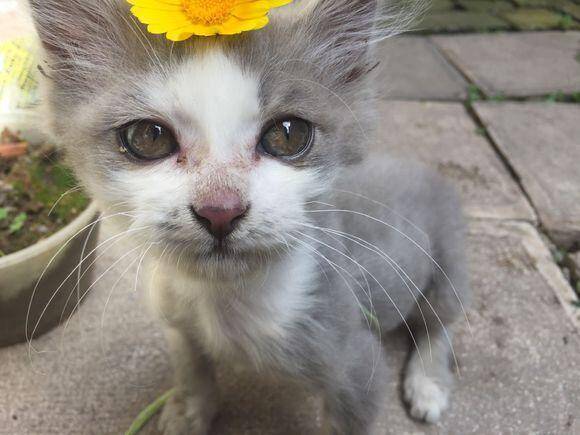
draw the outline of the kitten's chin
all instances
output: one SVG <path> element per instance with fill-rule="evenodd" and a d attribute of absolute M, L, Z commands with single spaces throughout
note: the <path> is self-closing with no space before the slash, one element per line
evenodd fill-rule
<path fill-rule="evenodd" d="M 280 258 L 280 251 L 269 249 L 258 249 L 248 250 L 228 245 L 216 245 L 203 250 L 193 248 L 182 251 L 180 258 L 174 262 L 181 268 L 197 276 L 210 277 L 234 278 L 253 273 L 259 268 L 266 267 L 271 262 Z"/>

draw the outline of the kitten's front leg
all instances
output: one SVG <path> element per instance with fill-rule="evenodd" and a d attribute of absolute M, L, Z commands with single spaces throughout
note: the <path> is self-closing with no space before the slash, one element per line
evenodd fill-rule
<path fill-rule="evenodd" d="M 385 399 L 387 371 L 382 346 L 369 330 L 362 330 L 351 335 L 347 342 L 333 353 L 334 358 L 327 361 L 327 366 L 324 371 L 326 375 L 323 381 L 323 391 L 327 421 L 323 427 L 322 434 L 327 435 L 371 435 L 376 430 L 375 426 Z"/>
<path fill-rule="evenodd" d="M 213 365 L 209 358 L 203 354 L 193 341 L 185 333 L 171 327 L 167 332 L 170 352 L 175 373 L 175 382 L 176 392 L 166 405 L 160 419 L 159 428 L 164 435 L 207 435 L 217 411 L 218 398 Z"/>

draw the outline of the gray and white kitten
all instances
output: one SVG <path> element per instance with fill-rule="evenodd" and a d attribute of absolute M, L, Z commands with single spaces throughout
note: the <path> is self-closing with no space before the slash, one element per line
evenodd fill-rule
<path fill-rule="evenodd" d="M 378 335 L 368 326 L 376 319 L 382 332 L 401 327 L 411 333 L 413 347 L 404 379 L 404 395 L 413 417 L 436 423 L 448 404 L 450 386 L 451 324 L 461 317 L 469 286 L 462 250 L 462 226 L 458 201 L 443 181 L 425 169 L 386 157 L 374 140 L 373 71 L 377 63 L 371 45 L 394 30 L 375 25 L 384 22 L 378 0 L 301 0 L 274 12 L 266 29 L 232 37 L 195 38 L 177 45 L 150 34 L 131 17 L 126 0 L 28 0 L 47 57 L 43 66 L 50 133 L 62 144 L 77 175 L 108 216 L 114 216 L 146 255 L 147 287 L 166 327 L 175 371 L 177 393 L 162 412 L 161 427 L 165 434 L 207 434 L 219 407 L 214 372 L 215 363 L 236 364 L 295 380 L 323 396 L 330 434 L 369 434 L 381 408 L 387 371 Z"/>

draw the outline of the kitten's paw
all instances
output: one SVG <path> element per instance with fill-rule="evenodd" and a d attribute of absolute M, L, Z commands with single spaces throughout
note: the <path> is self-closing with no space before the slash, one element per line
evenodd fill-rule
<path fill-rule="evenodd" d="M 209 431 L 215 413 L 214 409 L 206 404 L 199 398 L 192 397 L 174 396 L 168 401 L 163 410 L 159 422 L 159 429 L 163 435 L 207 435 Z"/>
<path fill-rule="evenodd" d="M 404 385 L 404 398 L 408 405 L 411 416 L 418 420 L 424 421 L 431 424 L 437 423 L 440 419 L 444 411 L 448 408 L 449 402 L 449 389 L 440 385 L 431 378 L 421 373 L 416 373 L 406 377 Z"/>

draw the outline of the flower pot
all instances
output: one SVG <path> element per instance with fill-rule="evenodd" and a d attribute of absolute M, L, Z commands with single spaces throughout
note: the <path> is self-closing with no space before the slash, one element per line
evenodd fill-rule
<path fill-rule="evenodd" d="M 82 296 L 92 283 L 93 277 L 91 264 L 95 256 L 92 252 L 96 246 L 99 230 L 97 221 L 98 213 L 96 206 L 92 204 L 74 220 L 51 236 L 27 248 L 0 258 L 0 347 L 22 342 L 29 338 L 36 338 L 69 317 L 77 306 L 77 295 Z M 0 124 L 2 128 L 6 126 L 18 132 L 32 144 L 42 141 L 42 136 L 32 126 L 39 125 L 35 116 L 18 114 L 18 116 L 0 116 Z M 77 268 L 84 253 L 88 258 Z"/>
<path fill-rule="evenodd" d="M 29 338 L 36 338 L 70 317 L 77 304 L 77 295 L 83 296 L 93 280 L 92 263 L 95 257 L 94 250 L 97 242 L 98 234 L 98 223 L 93 225 L 99 215 L 96 208 L 93 204 L 71 223 L 50 237 L 18 252 L 0 258 L 0 347 L 22 342 Z M 86 258 L 78 268 L 82 258 L 83 250 Z"/>

